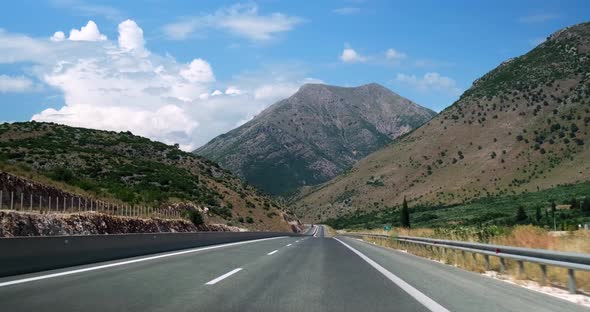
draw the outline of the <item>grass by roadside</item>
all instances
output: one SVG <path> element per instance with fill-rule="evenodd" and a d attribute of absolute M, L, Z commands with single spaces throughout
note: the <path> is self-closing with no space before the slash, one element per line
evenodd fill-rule
<path fill-rule="evenodd" d="M 577 231 L 560 233 L 561 235 L 533 226 L 518 226 L 512 229 L 506 229 L 496 235 L 489 237 L 486 241 L 482 241 L 481 234 L 475 231 L 469 234 L 466 229 L 460 233 L 448 231 L 447 232 L 428 228 L 406 229 L 395 228 L 388 232 L 381 230 L 356 231 L 359 233 L 384 234 L 394 237 L 398 235 L 403 235 L 469 241 L 523 247 L 582 253 L 590 253 L 590 231 Z M 447 250 L 440 251 L 435 249 L 400 243 L 392 239 L 380 239 L 365 237 L 365 240 L 387 247 L 403 250 L 413 254 L 463 268 L 472 271 L 482 273 L 486 270 L 483 256 L 469 253 L 462 254 L 458 251 Z M 506 260 L 508 270 L 504 273 L 518 280 L 531 280 L 541 283 L 542 272 L 538 264 L 525 263 L 525 274 L 520 276 L 517 261 Z M 548 283 L 561 287 L 567 287 L 567 269 L 548 266 Z M 578 289 L 584 293 L 590 293 L 590 272 L 576 271 L 576 281 Z M 500 271 L 500 261 L 495 257 L 491 257 L 491 270 Z"/>
<path fill-rule="evenodd" d="M 333 228 L 327 225 L 323 225 L 324 229 L 324 235 L 327 237 L 333 237 L 337 235 L 337 231 L 333 229 Z"/>

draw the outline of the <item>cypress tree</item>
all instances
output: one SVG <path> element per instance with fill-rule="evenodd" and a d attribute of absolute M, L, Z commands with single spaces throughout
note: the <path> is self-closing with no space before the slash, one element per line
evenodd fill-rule
<path fill-rule="evenodd" d="M 527 220 L 528 217 L 527 216 L 525 210 L 523 206 L 519 206 L 517 209 L 516 218 L 515 217 L 516 223 L 521 223 Z"/>
<path fill-rule="evenodd" d="M 536 208 L 536 223 L 539 224 L 541 223 L 542 216 L 541 212 L 541 208 L 542 207 L 538 206 Z"/>
<path fill-rule="evenodd" d="M 579 204 L 576 198 L 572 198 L 570 201 L 570 203 L 571 209 L 575 209 L 579 208 Z"/>
<path fill-rule="evenodd" d="M 404 196 L 404 200 L 402 206 L 400 218 L 400 222 L 402 227 L 410 228 L 410 215 L 406 199 Z"/>
<path fill-rule="evenodd" d="M 586 197 L 583 201 L 581 206 L 583 211 L 587 214 L 590 213 L 590 197 Z"/>

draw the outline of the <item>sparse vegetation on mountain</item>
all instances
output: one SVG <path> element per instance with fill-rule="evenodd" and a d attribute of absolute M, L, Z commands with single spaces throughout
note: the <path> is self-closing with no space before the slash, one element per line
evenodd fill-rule
<path fill-rule="evenodd" d="M 264 220 L 264 222 L 248 225 L 249 228 L 264 230 L 290 230 L 290 227 L 282 217 L 284 207 L 270 198 L 261 194 L 253 187 L 244 183 L 239 179 L 213 162 L 196 155 L 179 150 L 177 146 L 171 146 L 134 135 L 129 132 L 103 131 L 71 127 L 49 123 L 29 122 L 0 124 L 0 170 L 23 176 L 43 183 L 52 183 L 57 187 L 68 186 L 71 192 L 81 192 L 92 196 L 126 204 L 143 205 L 155 207 L 174 202 L 189 202 L 208 208 L 217 218 L 212 221 L 227 223 L 250 210 L 255 218 Z M 272 218 L 265 217 L 269 210 L 277 214 Z"/>
<path fill-rule="evenodd" d="M 414 207 L 434 207 L 467 206 L 481 198 L 495 198 L 516 196 L 555 188 L 559 185 L 581 183 L 590 179 L 590 149 L 588 145 L 590 137 L 590 73 L 590 23 L 583 23 L 556 32 L 545 41 L 527 54 L 505 62 L 476 81 L 456 102 L 426 124 L 386 147 L 361 160 L 348 172 L 302 194 L 295 200 L 298 214 L 315 221 L 330 219 L 358 212 L 379 211 L 400 205 L 405 195 Z M 372 176 L 378 176 L 385 187 L 377 188 L 365 183 Z M 491 208 L 482 213 L 496 214 L 500 212 Z M 444 224 L 440 213 L 437 224 Z M 429 217 L 416 213 L 414 218 Z M 455 221 L 445 218 L 447 225 Z M 514 209 L 509 214 L 514 218 Z"/>

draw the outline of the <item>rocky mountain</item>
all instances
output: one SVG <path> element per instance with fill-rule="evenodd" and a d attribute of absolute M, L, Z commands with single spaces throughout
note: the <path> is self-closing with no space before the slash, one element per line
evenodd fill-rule
<path fill-rule="evenodd" d="M 237 174 L 250 183 L 270 194 L 286 194 L 304 186 L 315 185 L 326 181 L 341 173 L 360 159 L 386 145 L 396 138 L 421 125 L 433 117 L 435 113 L 404 98 L 377 84 L 369 84 L 352 88 L 331 86 L 319 84 L 306 84 L 290 97 L 274 104 L 240 127 L 217 137 L 194 152 L 216 161 L 223 167 Z"/>
<path fill-rule="evenodd" d="M 299 197 L 296 211 L 312 220 L 322 220 L 356 211 L 373 211 L 399 205 L 405 196 L 414 204 L 429 205 L 464 203 L 480 198 L 532 192 L 560 185 L 590 180 L 590 23 L 583 23 L 555 32 L 544 42 L 525 55 L 506 61 L 476 81 L 456 102 L 426 124 L 387 147 L 359 161 L 351 170 Z"/>
<path fill-rule="evenodd" d="M 23 177 L 25 182 L 15 178 L 0 179 L 0 189 L 5 192 L 20 192 L 48 196 L 65 194 L 109 202 L 115 204 L 143 205 L 160 208 L 183 205 L 208 208 L 211 223 L 222 223 L 255 230 L 290 231 L 291 227 L 288 221 L 293 221 L 283 206 L 258 191 L 215 163 L 196 155 L 179 150 L 177 146 L 171 146 L 134 135 L 129 132 L 113 132 L 71 127 L 49 123 L 25 122 L 0 124 L 0 172 L 7 172 L 12 176 Z"/>

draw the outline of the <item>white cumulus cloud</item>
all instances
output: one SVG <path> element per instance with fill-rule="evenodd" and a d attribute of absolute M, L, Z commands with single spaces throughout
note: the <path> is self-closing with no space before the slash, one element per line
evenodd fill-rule
<path fill-rule="evenodd" d="M 65 40 L 65 36 L 64 32 L 60 31 L 56 31 L 50 38 L 50 40 L 56 42 L 60 42 Z"/>
<path fill-rule="evenodd" d="M 274 102 L 290 95 L 302 84 L 313 80 L 304 78 L 306 73 L 300 64 L 292 66 L 269 66 L 257 71 L 234 75 L 231 81 L 216 81 L 212 64 L 197 56 L 188 63 L 179 62 L 169 55 L 162 55 L 149 51 L 141 28 L 131 19 L 118 24 L 118 40 L 82 41 L 65 40 L 58 42 L 43 38 L 34 38 L 20 34 L 13 34 L 0 30 L 0 64 L 21 64 L 39 81 L 62 95 L 64 102 L 34 114 L 32 120 L 47 121 L 76 126 L 117 131 L 128 131 L 170 144 L 177 143 L 185 150 L 191 150 L 205 143 L 217 135 L 230 130 L 237 124 L 254 116 Z M 0 77 L 2 92 L 17 92 L 34 89 L 36 84 L 24 77 Z"/>
<path fill-rule="evenodd" d="M 461 89 L 457 87 L 455 80 L 449 77 L 443 76 L 436 72 L 428 72 L 421 78 L 414 75 L 408 75 L 400 73 L 396 75 L 396 81 L 410 86 L 420 91 L 435 91 L 444 92 L 453 95 L 460 95 L 462 91 Z"/>
<path fill-rule="evenodd" d="M 143 35 L 143 30 L 132 20 L 128 19 L 118 25 L 118 30 L 119 34 L 118 39 L 119 47 L 125 51 L 137 53 L 138 55 L 145 56 L 149 54 L 144 47 L 145 43 Z"/>
<path fill-rule="evenodd" d="M 345 48 L 342 52 L 340 58 L 342 62 L 349 63 L 356 63 L 365 62 L 369 59 L 366 57 L 361 55 L 351 48 Z"/>
<path fill-rule="evenodd" d="M 173 23 L 165 25 L 163 29 L 165 34 L 171 39 L 176 40 L 184 39 L 196 31 L 210 29 L 215 29 L 225 31 L 240 37 L 255 41 L 266 41 L 274 38 L 277 34 L 291 30 L 303 21 L 300 17 L 289 16 L 282 13 L 273 13 L 266 15 L 259 14 L 258 6 L 253 3 L 248 4 L 238 4 L 217 10 L 214 14 L 203 15 L 183 19 Z"/>
<path fill-rule="evenodd" d="M 76 29 L 71 29 L 69 36 L 69 40 L 76 41 L 103 41 L 108 39 L 105 35 L 101 34 L 96 23 L 91 20 L 89 20 L 86 26 L 82 26 L 80 30 Z"/>
<path fill-rule="evenodd" d="M 197 82 L 209 82 L 216 81 L 211 67 L 209 63 L 204 60 L 199 58 L 200 59 L 195 59 L 183 69 L 180 71 L 180 75 L 189 81 L 194 83 Z"/>

